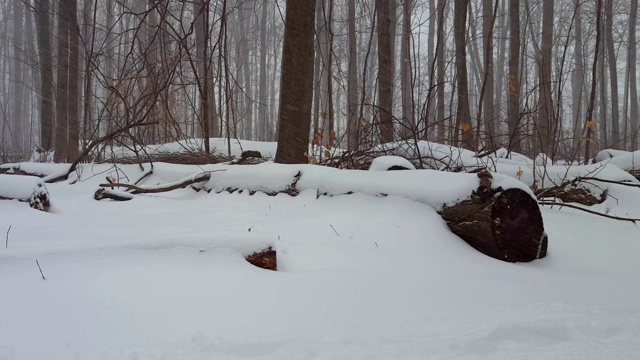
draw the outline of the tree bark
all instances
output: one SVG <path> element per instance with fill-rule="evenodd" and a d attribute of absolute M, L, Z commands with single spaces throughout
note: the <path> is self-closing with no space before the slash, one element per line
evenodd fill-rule
<path fill-rule="evenodd" d="M 547 236 L 544 231 L 543 221 L 537 201 L 525 191 L 519 189 L 493 190 L 491 185 L 492 175 L 486 171 L 478 174 L 480 178 L 480 185 L 470 199 L 443 208 L 440 214 L 452 231 L 477 250 L 490 257 L 509 262 L 527 262 L 546 257 L 548 242 Z"/>
<path fill-rule="evenodd" d="M 69 76 L 70 44 L 69 40 L 70 26 L 70 22 L 71 0 L 61 0 L 59 5 L 57 30 L 58 40 L 58 52 L 57 56 L 58 60 L 57 74 L 56 103 L 56 134 L 54 162 L 66 162 L 68 159 L 68 139 L 69 123 L 68 114 L 69 92 Z"/>
<path fill-rule="evenodd" d="M 50 18 L 50 4 L 49 0 L 35 0 L 36 26 L 36 32 L 40 65 L 40 75 L 41 79 L 40 86 L 40 145 L 43 150 L 48 151 L 53 149 L 53 131 L 54 113 L 53 100 L 54 94 L 52 53 L 50 31 L 51 33 Z"/>
<path fill-rule="evenodd" d="M 572 91 L 573 139 L 573 147 L 576 151 L 580 148 L 582 131 L 583 107 L 584 97 L 583 99 L 585 69 L 584 62 L 582 32 L 582 19 L 581 0 L 575 0 L 575 24 L 574 45 L 575 53 L 574 57 L 575 65 L 575 71 L 572 78 L 573 82 Z"/>
<path fill-rule="evenodd" d="M 520 52 L 520 0 L 510 0 L 509 4 L 510 32 L 510 41 L 508 86 L 509 96 L 508 118 L 509 138 L 509 144 L 508 149 L 517 152 L 522 152 L 520 136 L 520 121 L 521 117 L 520 110 L 520 82 L 519 78 L 520 64 L 520 60 L 519 56 Z"/>
<path fill-rule="evenodd" d="M 393 67 L 392 63 L 393 59 L 393 53 L 391 37 L 391 20 L 389 10 L 390 9 L 389 0 L 376 0 L 377 27 L 378 41 L 378 107 L 379 119 L 380 139 L 381 143 L 387 143 L 393 141 L 393 120 L 392 116 L 393 98 L 393 86 L 392 81 Z"/>
<path fill-rule="evenodd" d="M 630 103 L 630 149 L 633 150 L 638 149 L 638 137 L 640 130 L 638 119 L 638 106 L 637 77 L 637 69 L 636 58 L 637 54 L 636 49 L 636 30 L 638 6 L 638 0 L 631 0 L 629 42 L 629 52 L 628 67 L 630 82 L 629 89 Z"/>
<path fill-rule="evenodd" d="M 355 0 L 348 0 L 348 45 L 349 49 L 348 70 L 347 98 L 348 116 L 348 150 L 352 151 L 357 149 L 359 144 L 360 122 L 358 116 L 358 106 L 357 99 L 358 95 L 357 74 L 358 70 L 357 59 L 357 53 L 356 30 L 355 24 L 356 10 Z"/>
<path fill-rule="evenodd" d="M 462 146 L 467 149 L 471 150 L 475 150 L 475 144 L 471 121 L 469 105 L 468 82 L 466 48 L 466 26 L 467 12 L 469 5 L 469 0 L 455 0 L 454 5 L 454 25 L 455 45 L 456 53 L 455 58 L 457 85 L 457 96 L 458 100 L 456 118 L 456 127 L 454 131 L 454 135 L 453 144 L 457 144 L 460 131 L 462 131 Z"/>
<path fill-rule="evenodd" d="M 595 126 L 595 123 L 593 119 L 594 107 L 595 109 L 597 78 L 597 69 L 601 42 L 602 0 L 597 0 L 596 10 L 596 34 L 594 55 L 594 59 L 592 67 L 592 80 L 589 104 L 587 108 L 585 123 L 586 133 L 585 142 L 584 165 L 588 164 L 590 157 L 590 147 L 592 130 Z"/>
<path fill-rule="evenodd" d="M 402 108 L 402 117 L 403 121 L 402 132 L 402 137 L 406 139 L 417 133 L 416 123 L 415 123 L 413 94 L 412 77 L 411 36 L 411 15 L 413 7 L 413 0 L 404 0 L 403 13 L 402 44 L 401 42 L 401 86 Z M 429 63 L 433 62 L 433 32 L 431 32 L 429 43 L 429 56 L 428 54 Z M 433 28 L 435 23 L 435 16 L 431 16 L 429 24 L 430 28 Z M 429 116 L 425 117 L 428 121 Z M 428 127 L 427 123 L 424 128 Z M 429 0 L 432 2 L 435 0 Z"/>
<path fill-rule="evenodd" d="M 80 40 L 80 30 L 78 26 L 78 22 L 77 9 L 78 5 L 77 0 L 68 0 L 69 6 L 69 18 L 68 22 L 69 30 L 69 81 L 68 104 L 68 133 L 67 154 L 67 161 L 75 160 L 79 155 L 79 136 L 80 114 L 79 110 L 80 98 L 79 82 L 80 68 L 79 44 Z"/>
<path fill-rule="evenodd" d="M 609 66 L 609 72 L 611 92 L 611 130 L 612 134 L 611 141 L 611 148 L 618 149 L 620 148 L 620 135 L 619 106 L 617 64 L 613 36 L 613 1 L 606 1 L 605 6 L 606 22 L 605 35 L 606 33 L 607 50 Z"/>
<path fill-rule="evenodd" d="M 445 15 L 446 0 L 438 0 L 438 17 L 436 49 L 437 81 L 436 87 L 437 109 L 437 115 L 436 119 L 437 125 L 437 141 L 440 143 L 444 143 L 446 135 L 445 124 L 445 49 L 444 36 L 446 20 Z"/>
<path fill-rule="evenodd" d="M 282 54 L 282 74 L 280 91 L 278 145 L 275 162 L 280 163 L 308 163 L 308 151 L 313 83 L 314 48 L 313 44 L 314 26 L 315 0 L 287 0 L 285 30 Z"/>
<path fill-rule="evenodd" d="M 484 91 L 482 95 L 483 99 L 483 112 L 482 116 L 485 134 L 484 138 L 486 144 L 493 148 L 494 129 L 493 124 L 495 115 L 494 112 L 494 74 L 493 51 L 493 35 L 494 17 L 492 0 L 483 0 L 483 11 L 482 15 L 483 19 L 483 44 L 484 66 L 484 76 L 483 83 Z"/>
<path fill-rule="evenodd" d="M 554 0 L 543 0 L 543 11 L 542 34 L 541 47 L 538 60 L 539 92 L 539 99 L 538 120 L 536 125 L 537 133 L 538 152 L 546 154 L 552 158 L 555 156 L 555 129 L 552 98 L 551 76 L 552 50 L 553 40 L 554 4 Z"/>

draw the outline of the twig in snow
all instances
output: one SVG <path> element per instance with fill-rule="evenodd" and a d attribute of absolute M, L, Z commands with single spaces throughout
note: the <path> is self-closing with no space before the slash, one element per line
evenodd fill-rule
<path fill-rule="evenodd" d="M 9 233 L 11 229 L 12 225 L 10 225 L 8 229 L 6 234 L 5 249 L 8 249 Z"/>
<path fill-rule="evenodd" d="M 37 259 L 36 258 L 36 263 L 38 267 L 41 274 L 43 280 L 47 280 L 46 279 L 44 275 Z"/>
<path fill-rule="evenodd" d="M 340 236 L 340 235 L 332 225 L 330 223 L 330 226 L 337 235 Z"/>
<path fill-rule="evenodd" d="M 379 247 L 376 241 L 375 243 L 376 247 L 378 248 Z"/>

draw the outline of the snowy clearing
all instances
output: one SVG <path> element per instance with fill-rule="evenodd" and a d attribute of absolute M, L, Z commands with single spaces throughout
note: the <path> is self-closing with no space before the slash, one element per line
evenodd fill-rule
<path fill-rule="evenodd" d="M 483 256 L 453 234 L 433 208 L 402 193 L 381 197 L 359 194 L 317 198 L 313 182 L 302 184 L 300 196 L 194 191 L 188 188 L 160 194 L 138 195 L 129 202 L 96 201 L 91 197 L 106 175 L 122 182 L 135 182 L 144 172 L 136 165 L 122 165 L 116 173 L 110 165 L 81 165 L 79 182 L 48 184 L 52 199 L 51 213 L 38 212 L 18 202 L 0 201 L 0 234 L 10 227 L 8 249 L 0 249 L 0 359 L 374 359 L 635 359 L 640 349 L 640 262 L 640 229 L 634 225 L 567 210 L 542 209 L 549 240 L 549 256 L 527 264 L 509 264 Z M 182 166 L 158 163 L 142 185 L 172 182 L 199 171 L 231 166 Z M 335 178 L 335 170 L 321 169 L 309 178 L 320 182 L 339 179 L 327 187 L 339 193 L 351 182 L 375 195 L 384 180 L 363 182 L 353 171 Z M 271 245 L 278 251 L 278 272 L 256 268 L 245 261 L 244 256 Z M 212 173 L 212 180 L 236 177 L 250 179 L 271 165 L 265 164 Z M 447 183 L 455 190 L 454 174 L 441 173 L 442 183 L 422 185 L 435 190 Z M 421 171 L 395 171 L 415 178 L 415 185 L 402 187 L 408 193 L 419 187 Z M 272 175 L 286 185 L 299 169 Z M 361 172 L 365 177 L 388 176 L 382 172 Z M 610 205 L 612 211 L 637 211 Z M 36 258 L 47 280 L 41 278 Z"/>

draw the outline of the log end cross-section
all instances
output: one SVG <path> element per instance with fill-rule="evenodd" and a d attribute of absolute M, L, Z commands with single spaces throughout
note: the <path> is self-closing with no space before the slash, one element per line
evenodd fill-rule
<path fill-rule="evenodd" d="M 480 185 L 470 198 L 453 205 L 445 206 L 440 213 L 443 218 L 453 232 L 477 250 L 491 257 L 508 262 L 529 262 L 546 256 L 548 240 L 544 230 L 542 215 L 536 200 L 528 192 L 516 188 L 504 189 L 500 188 L 492 189 L 491 185 L 492 175 L 486 171 L 478 174 L 480 178 Z"/>

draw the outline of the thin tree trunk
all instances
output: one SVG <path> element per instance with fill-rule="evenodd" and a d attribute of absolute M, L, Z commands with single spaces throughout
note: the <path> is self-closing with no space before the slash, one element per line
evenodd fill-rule
<path fill-rule="evenodd" d="M 457 92 L 458 102 L 456 116 L 456 128 L 454 132 L 454 145 L 457 144 L 458 134 L 462 129 L 462 146 L 467 149 L 471 150 L 475 150 L 475 144 L 471 121 L 469 106 L 469 98 L 466 49 L 466 28 L 467 10 L 469 6 L 469 0 L 455 0 L 454 5 L 454 24 L 455 46 L 456 52 L 455 59 L 457 83 Z"/>
<path fill-rule="evenodd" d="M 552 97 L 551 80 L 552 79 L 551 72 L 553 36 L 554 10 L 554 0 L 543 0 L 543 12 L 542 35 L 540 54 L 538 60 L 539 74 L 539 106 L 537 127 L 538 145 L 538 151 L 546 154 L 553 159 L 555 152 L 555 132 Z"/>
<path fill-rule="evenodd" d="M 493 47 L 493 37 L 494 15 L 492 0 L 483 0 L 483 45 L 484 63 L 483 96 L 483 118 L 485 134 L 484 138 L 487 145 L 494 147 L 493 141 L 494 131 L 493 124 L 495 115 L 494 112 L 494 80 Z"/>
<path fill-rule="evenodd" d="M 437 141 L 440 143 L 444 143 L 446 135 L 445 126 L 445 51 L 444 34 L 446 21 L 445 14 L 446 0 L 438 0 L 438 22 L 436 51 L 437 79 L 436 91 L 437 105 L 437 116 L 436 120 L 437 124 Z"/>
<path fill-rule="evenodd" d="M 23 72 L 24 62 L 24 47 L 23 22 L 24 4 L 20 1 L 13 1 L 13 47 L 14 53 L 12 74 L 12 127 L 11 129 L 13 150 L 17 153 L 24 151 L 24 130 L 25 120 L 23 109 L 23 104 L 25 96 Z"/>
<path fill-rule="evenodd" d="M 348 72 L 348 88 L 347 90 L 348 96 L 347 100 L 348 104 L 348 149 L 352 151 L 357 149 L 359 144 L 360 122 L 358 118 L 357 101 L 358 90 L 357 83 L 357 54 L 356 31 L 355 23 L 356 11 L 356 7 L 355 0 L 348 0 L 348 45 L 349 49 Z"/>
<path fill-rule="evenodd" d="M 573 149 L 579 149 L 581 142 L 583 111 L 583 104 L 584 76 L 585 76 L 582 33 L 582 19 L 581 0 L 575 0 L 575 26 L 574 45 L 575 53 L 574 57 L 575 65 L 575 71 L 573 75 L 572 97 L 573 131 Z"/>
<path fill-rule="evenodd" d="M 78 6 L 77 0 L 68 0 L 69 8 L 68 12 L 69 16 L 68 24 L 69 28 L 69 78 L 68 109 L 68 128 L 67 161 L 73 161 L 77 159 L 79 155 L 79 127 L 80 121 L 79 110 L 80 90 L 79 73 L 80 69 L 79 62 L 80 61 L 79 52 L 80 30 L 78 26 L 77 8 Z"/>
<path fill-rule="evenodd" d="M 53 149 L 53 132 L 54 112 L 53 99 L 54 95 L 52 51 L 50 34 L 51 30 L 50 19 L 50 4 L 49 0 L 35 0 L 36 26 L 36 32 L 38 44 L 38 50 L 40 62 L 40 75 L 41 79 L 40 92 L 40 145 L 43 150 L 48 151 Z"/>
<path fill-rule="evenodd" d="M 258 130 L 257 135 L 257 139 L 261 140 L 265 140 L 266 136 L 266 126 L 269 121 L 267 98 L 267 91 L 268 87 L 267 82 L 267 24 L 268 6 L 272 3 L 268 0 L 264 0 L 262 3 L 260 26 L 260 51 L 259 96 L 258 119 L 257 124 Z"/>
<path fill-rule="evenodd" d="M 66 162 L 68 157 L 68 139 L 69 121 L 68 117 L 69 85 L 69 34 L 70 28 L 69 24 L 70 20 L 70 0 L 61 0 L 58 11 L 58 23 L 57 27 L 58 47 L 57 87 L 56 102 L 56 136 L 54 162 Z"/>
<path fill-rule="evenodd" d="M 509 4 L 510 32 L 509 73 L 508 89 L 509 93 L 508 121 L 509 133 L 509 144 L 508 149 L 517 152 L 522 152 L 520 136 L 520 121 L 521 117 L 520 110 L 520 82 L 519 78 L 520 64 L 520 0 L 510 0 Z"/>
<path fill-rule="evenodd" d="M 638 125 L 638 100 L 637 83 L 636 44 L 636 30 L 638 6 L 638 0 L 631 0 L 630 12 L 629 53 L 628 65 L 630 82 L 629 88 L 630 104 L 630 113 L 629 117 L 630 121 L 630 149 L 634 150 L 638 149 L 638 136 L 640 131 L 640 127 Z"/>
<path fill-rule="evenodd" d="M 378 98 L 380 138 L 381 143 L 387 143 L 393 141 L 393 120 L 392 116 L 393 96 L 393 88 L 392 83 L 393 69 L 392 65 L 393 59 L 393 53 L 391 37 L 391 20 L 389 12 L 389 0 L 376 0 L 376 5 L 378 37 Z"/>
<path fill-rule="evenodd" d="M 408 138 L 414 135 L 417 131 L 415 120 L 414 111 L 412 77 L 411 36 L 411 16 L 413 5 L 413 0 L 404 0 L 403 13 L 403 22 L 401 50 L 401 84 L 403 129 L 402 138 Z M 429 52 L 428 59 L 431 64 L 433 60 L 433 36 L 430 36 L 429 44 Z M 435 23 L 435 15 L 430 18 L 430 28 L 433 27 L 432 23 Z M 425 119 L 429 119 L 428 113 Z M 426 129 L 429 124 L 425 124 Z M 430 31 L 430 35 L 434 33 Z"/>
<path fill-rule="evenodd" d="M 601 42 L 602 0 L 597 0 L 596 10 L 596 34 L 593 66 L 592 69 L 592 83 L 589 102 L 587 109 L 585 123 L 586 130 L 584 163 L 588 164 L 590 157 L 590 148 L 592 129 L 595 128 L 595 122 L 593 118 L 594 107 L 595 109 L 597 78 L 598 61 Z"/>
<path fill-rule="evenodd" d="M 611 92 L 611 131 L 612 135 L 611 140 L 611 147 L 615 149 L 620 148 L 620 137 L 619 104 L 617 70 L 617 64 L 613 36 L 613 1 L 606 1 L 605 5 L 606 23 L 605 33 L 606 35 L 607 48 L 609 67 L 609 73 Z"/>

